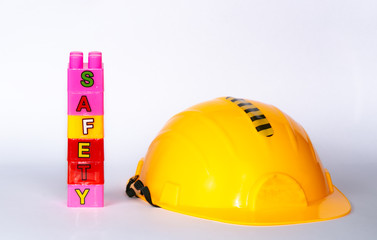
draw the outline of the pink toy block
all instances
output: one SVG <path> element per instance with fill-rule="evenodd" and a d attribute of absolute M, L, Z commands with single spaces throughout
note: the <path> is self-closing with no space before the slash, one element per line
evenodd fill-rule
<path fill-rule="evenodd" d="M 68 114 L 71 115 L 104 115 L 103 94 L 103 92 L 90 92 L 82 93 L 72 92 L 68 92 Z"/>
<path fill-rule="evenodd" d="M 103 207 L 104 205 L 104 185 L 74 185 L 68 184 L 68 199 L 67 206 L 70 207 Z"/>
<path fill-rule="evenodd" d="M 88 63 L 83 63 L 83 52 L 70 52 L 70 59 L 68 69 L 68 92 L 77 92 L 100 91 L 104 91 L 103 76 L 103 71 L 102 56 L 101 52 L 90 52 L 88 58 Z"/>

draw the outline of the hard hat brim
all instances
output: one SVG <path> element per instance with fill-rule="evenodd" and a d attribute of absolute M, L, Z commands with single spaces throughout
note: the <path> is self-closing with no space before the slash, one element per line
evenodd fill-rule
<path fill-rule="evenodd" d="M 249 209 L 242 208 L 238 209 L 231 208 L 227 209 L 211 208 L 203 208 L 179 206 L 172 207 L 159 204 L 160 207 L 176 212 L 192 216 L 233 224 L 266 226 L 273 225 L 279 225 L 305 223 L 335 219 L 347 215 L 351 210 L 351 205 L 345 196 L 334 185 L 334 192 L 323 199 L 310 204 L 308 206 L 287 208 L 283 209 L 269 209 L 253 211 Z"/>

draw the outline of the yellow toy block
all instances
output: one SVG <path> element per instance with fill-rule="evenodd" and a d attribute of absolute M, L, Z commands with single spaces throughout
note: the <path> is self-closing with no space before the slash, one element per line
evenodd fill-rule
<path fill-rule="evenodd" d="M 103 119 L 103 115 L 97 116 L 84 116 L 68 115 L 68 138 L 75 139 L 81 138 L 88 139 L 99 139 L 104 137 Z"/>

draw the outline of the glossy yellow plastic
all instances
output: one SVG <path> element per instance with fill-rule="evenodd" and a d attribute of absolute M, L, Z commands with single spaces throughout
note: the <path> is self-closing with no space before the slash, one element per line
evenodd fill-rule
<path fill-rule="evenodd" d="M 75 139 L 100 139 L 104 137 L 103 119 L 103 115 L 93 116 L 68 115 L 68 128 L 67 135 L 68 133 L 68 138 Z"/>
<path fill-rule="evenodd" d="M 273 130 L 269 129 L 273 136 L 267 137 L 256 130 L 256 126 L 245 111 L 245 107 L 239 107 L 236 103 L 224 97 L 196 105 L 176 115 L 170 119 L 151 144 L 145 157 L 139 162 L 136 173 L 149 189 L 154 204 L 169 210 L 189 215 L 228 223 L 250 225 L 270 225 L 302 223 L 332 219 L 347 215 L 352 208 L 345 196 L 332 184 L 330 175 L 322 166 L 309 138 L 304 129 L 287 115 L 275 107 L 255 101 L 243 100 L 254 105 L 263 114 Z"/>

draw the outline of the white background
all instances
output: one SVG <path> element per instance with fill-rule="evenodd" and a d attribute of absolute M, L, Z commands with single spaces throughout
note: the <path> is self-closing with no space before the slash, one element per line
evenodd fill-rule
<path fill-rule="evenodd" d="M 300 0 L 218 1 L 67 1 L 0 1 L 0 190 L 0 239 L 126 239 L 130 237 L 160 239 L 254 239 L 316 239 L 320 238 L 345 239 L 374 239 L 377 234 L 376 144 L 377 30 L 377 1 L 304 1 Z M 214 222 L 153 208 L 141 201 L 126 198 L 123 193 L 125 182 L 133 175 L 137 162 L 145 153 L 149 144 L 166 121 L 173 115 L 196 103 L 227 95 L 251 99 L 273 104 L 290 115 L 306 129 L 321 158 L 323 165 L 330 170 L 334 183 L 349 199 L 353 207 L 351 214 L 343 218 L 325 222 L 274 227 L 239 226 Z M 105 65 L 105 140 L 106 162 L 105 209 L 70 209 L 66 207 L 66 106 L 67 102 L 66 75 L 69 52 L 77 50 L 86 53 L 93 50 L 102 51 Z"/>

